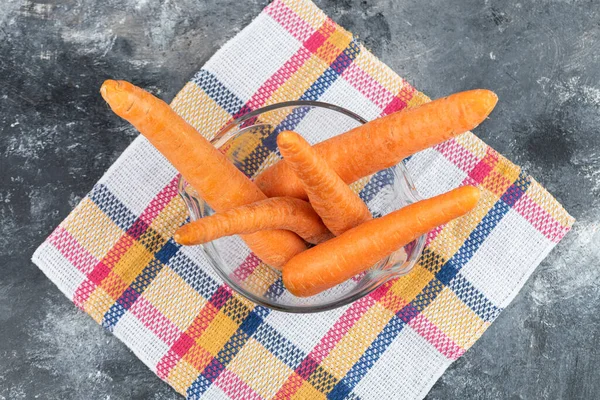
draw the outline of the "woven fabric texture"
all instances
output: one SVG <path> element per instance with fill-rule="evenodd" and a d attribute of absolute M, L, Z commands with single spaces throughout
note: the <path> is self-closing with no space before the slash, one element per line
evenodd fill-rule
<path fill-rule="evenodd" d="M 188 398 L 275 399 L 345 399 L 422 398 L 448 366 L 470 348 L 517 293 L 534 269 L 569 229 L 574 219 L 534 180 L 472 134 L 468 133 L 413 156 L 405 163 L 423 197 L 430 197 L 464 184 L 478 185 L 484 197 L 473 213 L 429 233 L 423 257 L 409 275 L 389 282 L 368 296 L 348 306 L 324 313 L 305 315 L 286 314 L 255 305 L 236 294 L 216 276 L 199 248 L 177 246 L 171 235 L 187 218 L 186 208 L 177 194 L 177 171 L 142 137 L 137 138 L 89 193 L 34 254 L 33 261 L 80 308 L 122 340 L 154 373 Z M 172 101 L 173 108 L 204 135 L 209 138 L 231 119 L 268 104 L 297 99 L 316 100 L 340 105 L 370 120 L 430 100 L 410 86 L 308 0 L 275 0 L 248 26 L 217 52 Z M 259 141 L 248 155 L 254 163 L 272 163 L 275 142 Z"/>

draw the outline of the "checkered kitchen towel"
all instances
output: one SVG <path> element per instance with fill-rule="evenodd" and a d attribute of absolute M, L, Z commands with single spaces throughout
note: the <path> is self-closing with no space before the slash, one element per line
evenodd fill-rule
<path fill-rule="evenodd" d="M 239 297 L 215 275 L 198 247 L 180 248 L 170 237 L 188 215 L 176 192 L 176 171 L 144 138 L 138 137 L 67 218 L 36 251 L 33 260 L 74 303 L 127 344 L 144 363 L 179 392 L 191 398 L 273 399 L 423 398 L 444 370 L 476 341 L 514 297 L 535 268 L 573 224 L 573 219 L 538 183 L 473 135 L 468 133 L 416 155 L 406 163 L 422 196 L 429 197 L 466 183 L 480 186 L 484 198 L 473 214 L 430 233 L 421 261 L 408 276 L 389 282 L 369 296 L 343 308 L 319 314 L 295 315 L 272 311 Z M 319 100 L 344 106 L 369 120 L 429 100 L 404 81 L 308 0 L 275 0 L 253 22 L 213 56 L 176 97 L 171 106 L 201 132 L 209 137 L 232 118 L 265 105 L 293 99 Z M 250 156 L 267 163 L 274 144 L 258 143 Z"/>

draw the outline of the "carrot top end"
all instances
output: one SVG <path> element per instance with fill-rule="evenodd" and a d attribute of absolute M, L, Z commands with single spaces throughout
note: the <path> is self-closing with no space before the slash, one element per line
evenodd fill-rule
<path fill-rule="evenodd" d="M 124 81 L 118 81 L 109 79 L 103 83 L 100 89 L 100 93 L 103 98 L 117 115 L 123 117 L 126 112 L 130 110 L 136 99 L 131 94 L 134 90 L 135 87 L 129 83 Z"/>
<path fill-rule="evenodd" d="M 304 140 L 300 135 L 292 131 L 284 131 L 279 133 L 277 137 L 277 143 L 279 148 L 284 150 L 295 148 L 298 144 Z"/>

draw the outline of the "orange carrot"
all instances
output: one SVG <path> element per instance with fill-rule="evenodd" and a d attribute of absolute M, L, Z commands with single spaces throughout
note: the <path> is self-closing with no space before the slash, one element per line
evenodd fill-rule
<path fill-rule="evenodd" d="M 316 244 L 329 239 L 333 236 L 309 203 L 299 199 L 286 197 L 271 198 L 235 208 L 200 219 L 183 226 L 175 233 L 174 238 L 178 243 L 185 245 L 193 245 L 205 243 L 226 236 L 253 233 L 259 231 L 275 229 L 286 229 L 294 232 L 310 243 Z"/>
<path fill-rule="evenodd" d="M 304 189 L 313 208 L 321 218 L 326 227 L 336 236 L 372 218 L 370 211 L 364 202 L 350 188 L 328 165 L 309 144 L 306 140 L 296 133 L 291 131 L 284 131 L 277 136 L 277 143 L 281 154 L 292 171 L 296 174 Z"/>
<path fill-rule="evenodd" d="M 406 109 L 372 121 L 347 132 L 317 144 L 314 147 L 336 173 L 348 184 L 381 170 L 395 165 L 408 156 L 417 152 L 445 141 L 450 138 L 475 128 L 488 116 L 497 102 L 497 96 L 489 90 L 479 89 L 454 94 L 411 109 Z M 280 161 L 263 172 L 255 181 L 259 188 L 269 197 L 288 196 L 306 199 L 307 196 L 301 184 L 285 161 Z"/>
<path fill-rule="evenodd" d="M 164 102 L 144 90 L 124 81 L 106 80 L 102 86 L 101 94 L 116 114 L 130 122 L 139 131 L 164 155 L 212 208 L 218 211 L 224 211 L 234 207 L 266 199 L 265 195 L 217 149 L 179 116 Z M 267 264 L 279 267 L 296 254 L 306 249 L 304 242 L 292 232 L 284 230 L 274 230 L 254 233 L 243 237 L 250 249 Z"/>
<path fill-rule="evenodd" d="M 287 289 L 296 296 L 305 297 L 314 295 L 345 281 L 355 275 L 368 269 L 403 246 L 434 228 L 465 214 L 475 207 L 480 197 L 480 190 L 471 186 L 465 186 L 441 195 L 412 204 L 382 217 L 364 223 L 348 231 L 337 237 L 316 246 L 296 256 L 283 267 L 283 281 Z"/>

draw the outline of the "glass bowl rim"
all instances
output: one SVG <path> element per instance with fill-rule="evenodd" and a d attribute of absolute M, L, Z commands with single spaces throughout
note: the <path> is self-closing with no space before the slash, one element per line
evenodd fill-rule
<path fill-rule="evenodd" d="M 404 262 L 410 264 L 400 272 L 386 275 L 366 286 L 352 295 L 342 299 L 320 305 L 296 305 L 290 306 L 266 302 L 256 295 L 242 288 L 228 277 L 226 273 L 217 266 L 219 262 L 213 258 L 211 251 L 206 248 L 204 243 L 200 245 L 212 268 L 222 280 L 238 294 L 256 304 L 273 310 L 291 313 L 314 313 L 327 311 L 345 306 L 368 295 L 378 288 L 388 280 L 405 275 L 411 271 L 421 256 L 425 246 L 426 234 L 415 239 L 416 244 L 412 256 Z M 245 121 L 263 113 L 289 107 L 296 107 L 300 106 L 322 108 L 342 113 L 362 124 L 367 124 L 367 120 L 355 113 L 337 105 L 318 101 L 298 100 L 275 103 L 252 111 L 229 121 L 209 141 L 218 149 L 235 135 L 227 133 Z M 178 194 L 183 199 L 191 219 L 195 212 L 203 210 L 205 202 L 201 197 L 190 195 L 185 189 L 186 180 L 179 173 L 177 185 Z M 422 199 L 418 192 L 410 175 L 403 161 L 390 168 L 399 173 L 404 180 L 405 186 L 409 189 L 405 192 L 410 203 L 416 202 Z M 241 130 L 236 131 L 237 135 Z"/>

